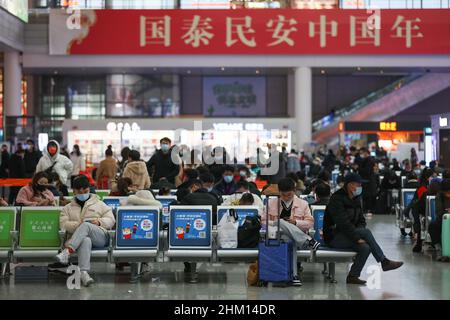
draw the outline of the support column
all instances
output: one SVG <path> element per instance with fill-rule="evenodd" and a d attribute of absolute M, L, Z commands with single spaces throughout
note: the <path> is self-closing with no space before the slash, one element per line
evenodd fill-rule
<path fill-rule="evenodd" d="M 5 108 L 4 112 L 5 116 L 21 116 L 21 91 L 22 69 L 20 62 L 20 56 L 19 52 L 15 51 L 9 52 L 4 52 L 4 108 Z"/>
<path fill-rule="evenodd" d="M 296 144 L 298 150 L 304 148 L 304 145 L 312 141 L 312 72 L 310 67 L 299 67 L 295 69 L 295 108 L 296 130 Z"/>
<path fill-rule="evenodd" d="M 113 1 L 111 0 L 105 0 L 105 9 L 113 9 Z"/>

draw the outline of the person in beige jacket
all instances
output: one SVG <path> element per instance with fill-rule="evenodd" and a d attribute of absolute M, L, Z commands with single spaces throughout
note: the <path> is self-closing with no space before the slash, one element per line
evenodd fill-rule
<path fill-rule="evenodd" d="M 78 261 L 81 272 L 81 281 L 84 286 L 88 286 L 95 281 L 89 276 L 91 252 L 93 247 L 103 248 L 108 245 L 109 239 L 108 230 L 111 230 L 115 224 L 115 218 L 111 208 L 101 201 L 97 195 L 89 193 L 90 189 L 89 181 L 87 177 L 83 175 L 78 175 L 73 182 L 74 200 L 62 209 L 60 217 L 60 228 L 68 233 L 68 240 L 63 251 L 56 256 L 57 261 L 63 264 L 68 264 L 70 255 L 76 252 L 78 256 Z"/>
<path fill-rule="evenodd" d="M 112 181 L 114 181 L 116 177 L 118 168 L 117 163 L 113 156 L 112 146 L 110 144 L 105 152 L 106 158 L 100 162 L 96 175 L 96 182 L 97 188 L 102 189 L 110 189 Z"/>
<path fill-rule="evenodd" d="M 136 150 L 131 150 L 129 156 L 129 161 L 124 170 L 123 177 L 128 177 L 133 181 L 133 185 L 139 190 L 149 189 L 151 185 L 150 178 L 147 169 L 146 163 L 140 159 L 140 153 Z"/>

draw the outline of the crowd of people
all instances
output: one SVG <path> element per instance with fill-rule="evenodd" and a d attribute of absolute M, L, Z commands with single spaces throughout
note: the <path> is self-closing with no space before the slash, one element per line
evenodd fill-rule
<path fill-rule="evenodd" d="M 11 187 L 9 200 L 1 199 L 0 205 L 47 206 L 64 205 L 60 220 L 61 228 L 67 231 L 69 235 L 64 250 L 56 256 L 60 263 L 67 264 L 72 253 L 77 252 L 84 286 L 94 282 L 90 275 L 90 254 L 92 247 L 104 246 L 109 240 L 107 231 L 115 226 L 115 218 L 111 209 L 95 196 L 95 189 L 110 189 L 112 196 L 128 197 L 128 205 L 162 205 L 155 198 L 154 189 L 161 195 L 169 195 L 172 189 L 177 189 L 175 204 L 190 205 L 257 205 L 262 213 L 268 211 L 268 215 L 262 214 L 263 224 L 279 218 L 282 236 L 294 242 L 297 247 L 316 250 L 321 246 L 308 233 L 314 223 L 310 208 L 313 204 L 326 206 L 323 234 L 325 246 L 343 249 L 351 249 L 357 252 L 357 257 L 347 277 L 347 283 L 361 285 L 366 282 L 359 277 L 368 257 L 371 253 L 385 271 L 399 268 L 404 263 L 387 259 L 378 243 L 366 225 L 365 214 L 389 213 L 393 205 L 389 190 L 401 188 L 400 177 L 405 176 L 407 181 L 405 187 L 417 189 L 413 200 L 408 209 L 414 222 L 411 234 L 401 229 L 402 235 L 415 237 L 414 252 L 422 252 L 422 246 L 420 217 L 425 215 L 425 200 L 427 195 L 436 195 L 437 219 L 429 227 L 433 247 L 439 247 L 443 214 L 450 212 L 450 172 L 440 167 L 436 161 L 428 164 L 419 161 L 415 150 L 411 149 L 411 157 L 399 163 L 396 159 L 389 159 L 382 147 L 372 151 L 367 148 L 341 147 L 336 153 L 323 147 L 314 153 L 292 150 L 288 153 L 285 149 L 269 154 L 276 157 L 279 166 L 274 174 L 264 176 L 262 169 L 270 164 L 244 162 L 240 163 L 230 157 L 224 149 L 215 149 L 211 155 L 216 161 L 212 164 L 196 161 L 186 163 L 173 161 L 172 153 L 174 147 L 169 137 L 160 140 L 160 147 L 146 163 L 138 151 L 126 147 L 120 151 L 120 159 L 116 159 L 111 145 L 105 151 L 105 157 L 92 172 L 93 181 L 88 179 L 85 158 L 77 144 L 71 153 L 63 152 L 57 141 L 50 141 L 42 154 L 29 139 L 26 148 L 21 145 L 13 155 L 9 155 L 6 146 L 2 146 L 0 173 L 3 177 L 32 178 L 30 185 L 15 189 Z M 296 254 L 294 254 L 293 264 L 294 276 L 292 285 L 302 285 L 297 272 Z M 275 196 L 265 207 L 260 195 Z M 66 201 L 69 187 L 73 189 L 74 197 L 72 201 Z M 185 262 L 185 272 L 191 271 L 192 265 Z M 190 158 L 199 157 L 193 150 Z M 304 201 L 299 195 L 308 195 Z M 337 177 L 333 182 L 332 173 Z"/>

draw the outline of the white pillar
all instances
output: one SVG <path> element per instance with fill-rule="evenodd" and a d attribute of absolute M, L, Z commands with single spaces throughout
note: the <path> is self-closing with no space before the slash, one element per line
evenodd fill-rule
<path fill-rule="evenodd" d="M 312 72 L 310 67 L 299 67 L 295 69 L 295 107 L 296 129 L 296 141 L 297 149 L 302 149 L 306 143 L 312 142 Z"/>
<path fill-rule="evenodd" d="M 21 116 L 21 90 L 22 70 L 20 62 L 20 56 L 19 52 L 13 51 L 9 52 L 4 52 L 4 100 L 5 116 Z"/>

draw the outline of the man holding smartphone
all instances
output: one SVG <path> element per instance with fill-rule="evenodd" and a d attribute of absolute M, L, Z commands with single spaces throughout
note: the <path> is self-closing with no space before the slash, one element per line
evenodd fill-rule
<path fill-rule="evenodd" d="M 69 240 L 66 242 L 65 249 L 55 257 L 62 264 L 68 264 L 70 255 L 77 252 L 79 265 L 81 272 L 81 281 L 84 286 L 88 286 L 95 281 L 89 276 L 91 252 L 93 247 L 103 248 L 108 245 L 109 239 L 108 231 L 115 225 L 115 218 L 111 208 L 101 201 L 99 197 L 94 194 L 90 194 L 90 186 L 88 178 L 83 175 L 78 175 L 73 182 L 74 200 L 63 208 L 60 217 L 60 228 L 67 231 Z"/>
<path fill-rule="evenodd" d="M 293 253 L 293 276 L 292 285 L 301 287 L 302 283 L 298 275 L 297 268 L 297 252 L 296 248 L 308 248 L 315 251 L 319 248 L 320 244 L 307 234 L 314 225 L 314 220 L 307 202 L 299 198 L 295 194 L 296 184 L 291 178 L 284 178 L 279 180 L 278 187 L 280 194 L 280 198 L 272 197 L 268 199 L 268 209 L 269 223 L 277 223 L 278 219 L 280 220 L 280 231 L 282 240 L 290 240 L 295 243 Z M 266 219 L 266 213 L 261 217 L 264 224 Z"/>

